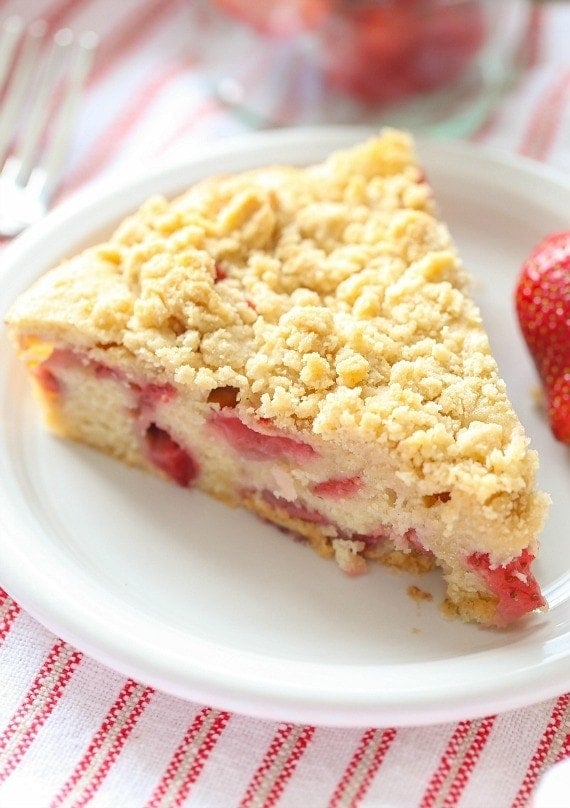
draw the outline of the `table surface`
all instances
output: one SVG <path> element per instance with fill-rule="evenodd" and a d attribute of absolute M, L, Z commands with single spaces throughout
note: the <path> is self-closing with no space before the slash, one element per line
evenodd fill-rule
<path fill-rule="evenodd" d="M 367 727 L 339 729 L 262 721 L 175 698 L 111 671 L 43 628 L 0 588 L 0 808 L 94 805 L 107 808 L 150 806 L 251 806 L 268 807 L 371 806 L 386 808 L 457 806 L 464 808 L 521 808 L 528 805 L 539 778 L 554 762 L 570 757 L 570 693 L 514 712 L 429 727 Z M 60 195 L 62 200 L 96 180 L 182 155 L 214 140 L 248 132 L 247 124 L 211 96 L 198 66 L 188 59 L 184 29 L 188 3 L 181 0 L 38 0 L 0 1 L 0 19 L 15 11 L 28 19 L 42 15 L 52 28 L 95 29 L 102 37 Z M 525 73 L 472 140 L 546 163 L 563 172 L 570 172 L 570 3 L 541 3 Z"/>

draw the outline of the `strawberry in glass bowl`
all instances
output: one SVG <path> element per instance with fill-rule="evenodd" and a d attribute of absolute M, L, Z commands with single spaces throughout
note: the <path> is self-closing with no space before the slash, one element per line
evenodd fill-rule
<path fill-rule="evenodd" d="M 483 4 L 475 0 L 461 0 L 454 2 L 447 0 L 395 0 L 388 2 L 373 0 L 333 0 L 329 14 L 322 27 L 324 72 L 330 85 L 368 103 L 379 104 L 396 102 L 413 95 L 451 86 L 469 69 L 487 42 L 489 21 Z"/>
<path fill-rule="evenodd" d="M 399 127 L 456 136 L 468 134 L 484 121 L 500 94 L 521 68 L 520 56 L 532 19 L 530 0 L 401 0 L 194 0 L 193 7 L 207 9 L 212 24 L 210 30 L 191 25 L 202 51 L 201 63 L 221 99 L 263 124 L 276 125 L 387 123 Z"/>

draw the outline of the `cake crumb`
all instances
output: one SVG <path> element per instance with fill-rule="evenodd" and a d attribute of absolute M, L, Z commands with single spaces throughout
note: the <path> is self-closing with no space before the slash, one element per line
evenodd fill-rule
<path fill-rule="evenodd" d="M 433 596 L 428 592 L 420 588 L 415 585 L 411 585 L 407 587 L 407 593 L 409 597 L 418 603 L 424 601 L 429 601 L 433 600 Z"/>

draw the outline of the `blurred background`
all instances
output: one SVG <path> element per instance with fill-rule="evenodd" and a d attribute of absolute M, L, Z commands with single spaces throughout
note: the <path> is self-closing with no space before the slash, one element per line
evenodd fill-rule
<path fill-rule="evenodd" d="M 203 33 L 197 40 L 197 54 L 220 97 L 262 124 L 375 123 L 388 117 L 393 124 L 450 135 L 463 135 L 480 125 L 500 95 L 511 86 L 531 55 L 534 4 L 525 0 L 329 0 L 277 0 L 258 4 L 246 0 L 200 0 L 192 4 L 194 29 Z"/>
<path fill-rule="evenodd" d="M 100 40 L 67 162 L 64 190 L 68 192 L 119 167 L 136 169 L 165 156 L 180 156 L 195 144 L 260 128 L 303 125 L 363 124 L 376 128 L 386 124 L 403 126 L 431 136 L 472 138 L 544 159 L 544 146 L 536 138 L 554 138 L 554 124 L 567 115 L 570 9 L 567 2 L 524 0 L 211 0 L 36 0 L 0 0 L 0 20 L 16 14 L 28 21 L 42 17 L 51 31 L 68 26 L 76 33 L 95 30 Z M 555 161 L 569 169 L 570 149 L 561 149 Z"/>

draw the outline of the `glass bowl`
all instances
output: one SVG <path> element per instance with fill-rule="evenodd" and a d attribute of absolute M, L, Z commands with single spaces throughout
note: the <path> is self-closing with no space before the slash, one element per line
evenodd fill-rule
<path fill-rule="evenodd" d="M 444 135 L 464 135 L 482 124 L 497 101 L 519 73 L 532 17 L 528 0 L 322 0 L 268 0 L 259 3 L 252 0 L 195 0 L 192 6 L 195 55 L 219 98 L 259 125 L 356 124 L 384 123 Z"/>

